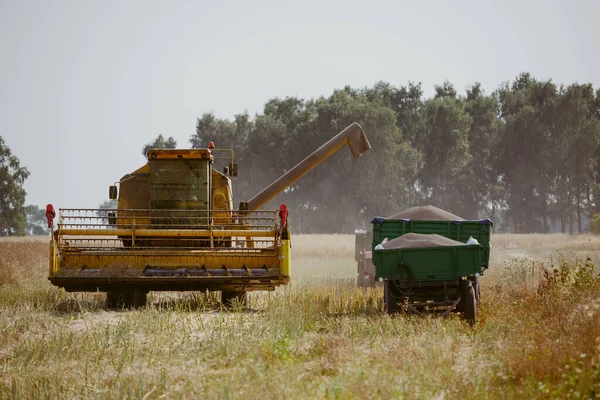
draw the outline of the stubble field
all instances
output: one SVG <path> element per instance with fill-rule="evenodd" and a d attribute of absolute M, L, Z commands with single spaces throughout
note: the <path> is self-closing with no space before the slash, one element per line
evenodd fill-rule
<path fill-rule="evenodd" d="M 384 315 L 382 288 L 362 289 L 355 286 L 354 238 L 350 235 L 314 235 L 293 237 L 293 283 L 274 292 L 251 292 L 249 309 L 220 310 L 218 295 L 199 293 L 150 293 L 148 307 L 138 310 L 106 311 L 103 293 L 67 293 L 52 286 L 47 280 L 48 238 L 0 239 L 0 398 L 262 398 L 438 398 L 600 398 L 600 286 L 596 266 L 600 265 L 600 237 L 555 235 L 493 235 L 491 266 L 482 279 L 480 319 L 472 328 L 455 314 L 446 319 L 401 315 L 391 317 Z"/>

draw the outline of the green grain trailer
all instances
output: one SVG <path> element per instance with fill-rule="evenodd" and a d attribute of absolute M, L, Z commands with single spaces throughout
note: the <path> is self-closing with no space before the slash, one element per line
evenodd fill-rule
<path fill-rule="evenodd" d="M 492 221 L 488 219 L 477 221 L 449 221 L 386 219 L 377 217 L 372 220 L 373 228 L 373 249 L 386 238 L 392 240 L 407 233 L 436 234 L 464 243 L 471 237 L 479 241 L 478 245 L 432 247 L 422 248 L 377 250 L 373 250 L 373 262 L 376 267 L 376 279 L 384 282 L 384 295 L 387 313 L 394 313 L 403 307 L 419 313 L 427 311 L 442 311 L 444 316 L 453 311 L 463 312 L 467 320 L 474 324 L 476 319 L 479 290 L 478 277 L 489 267 L 490 239 Z"/>

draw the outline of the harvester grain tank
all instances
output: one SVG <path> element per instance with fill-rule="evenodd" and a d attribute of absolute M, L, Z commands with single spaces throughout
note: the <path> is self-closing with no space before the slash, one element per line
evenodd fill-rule
<path fill-rule="evenodd" d="M 237 166 L 234 162 L 233 151 L 215 149 L 211 142 L 206 149 L 153 149 L 148 152 L 148 162 L 138 169 L 122 177 L 118 183 L 109 188 L 109 198 L 118 200 L 118 208 L 111 210 L 85 209 L 59 209 L 57 228 L 53 228 L 50 253 L 49 279 L 51 283 L 70 292 L 80 291 L 107 292 L 107 307 L 144 306 L 148 291 L 174 291 L 203 290 L 222 291 L 222 302 L 229 302 L 236 298 L 245 301 L 247 291 L 268 290 L 289 282 L 291 273 L 291 249 L 287 207 L 282 204 L 278 210 L 260 210 L 264 205 L 315 167 L 347 144 L 356 159 L 371 148 L 361 125 L 353 123 L 247 202 L 241 202 L 237 210 L 233 206 L 231 177 L 237 175 Z M 222 172 L 215 167 L 215 161 L 225 159 L 231 161 Z M 50 204 L 47 208 L 48 225 L 53 227 L 54 209 Z"/>

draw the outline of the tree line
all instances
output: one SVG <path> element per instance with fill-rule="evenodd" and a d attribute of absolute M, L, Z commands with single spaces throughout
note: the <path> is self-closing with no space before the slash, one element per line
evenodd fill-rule
<path fill-rule="evenodd" d="M 503 83 L 492 93 L 486 94 L 477 82 L 460 94 L 449 81 L 435 87 L 435 93 L 426 99 L 421 84 L 411 83 L 398 87 L 382 81 L 365 88 L 344 87 L 327 96 L 308 100 L 295 97 L 277 98 L 267 101 L 262 112 L 252 116 L 245 112 L 228 119 L 206 113 L 197 119 L 196 131 L 188 140 L 192 148 L 206 147 L 211 140 L 220 148 L 234 149 L 240 175 L 233 179 L 234 199 L 245 202 L 355 120 L 362 125 L 373 149 L 356 162 L 347 150 L 342 150 L 277 197 L 268 207 L 275 208 L 282 202 L 289 206 L 293 231 L 307 233 L 351 233 L 357 228 L 366 228 L 372 216 L 388 216 L 411 206 L 432 204 L 468 219 L 491 218 L 498 231 L 521 233 L 536 232 L 583 232 L 591 228 L 600 231 L 600 90 L 588 84 L 557 85 L 550 80 L 538 80 L 524 72 L 512 82 Z M 21 186 L 29 174 L 0 138 L 0 218 L 0 233 L 13 235 L 38 232 L 44 217 L 35 206 L 24 207 L 25 192 Z M 151 148 L 176 148 L 176 140 L 160 135 L 141 149 L 144 154 Z M 114 203 L 104 202 L 103 207 L 114 207 Z"/>
<path fill-rule="evenodd" d="M 383 81 L 366 88 L 347 87 L 333 92 L 331 96 L 307 100 L 295 97 L 272 99 L 265 104 L 263 111 L 252 118 L 245 112 L 230 119 L 221 119 L 208 112 L 197 120 L 196 133 L 190 137 L 191 147 L 204 147 L 213 140 L 219 148 L 233 148 L 241 175 L 234 182 L 234 196 L 239 200 L 247 200 L 330 138 L 354 121 L 362 125 L 373 147 L 363 158 L 354 162 L 348 151 L 341 151 L 280 195 L 272 204 L 287 203 L 296 231 L 321 233 L 330 232 L 348 233 L 359 227 L 365 227 L 373 216 L 388 216 L 411 206 L 432 204 L 468 219 L 491 218 L 499 231 L 520 233 L 537 232 L 585 232 L 591 218 L 599 212 L 600 182 L 600 92 L 590 84 L 557 85 L 550 80 L 541 81 L 524 72 L 511 83 L 503 83 L 492 93 L 486 95 L 478 82 L 467 88 L 464 94 L 459 94 L 450 82 L 435 86 L 435 95 L 425 99 L 421 83 L 397 87 Z"/>

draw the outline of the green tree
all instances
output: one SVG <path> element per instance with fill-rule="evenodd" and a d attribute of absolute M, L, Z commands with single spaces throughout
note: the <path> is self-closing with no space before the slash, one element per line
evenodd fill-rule
<path fill-rule="evenodd" d="M 400 129 L 405 140 L 414 148 L 420 151 L 422 147 L 421 137 L 423 132 L 423 121 L 422 108 L 424 104 L 423 93 L 421 84 L 408 83 L 408 85 L 397 88 L 385 82 L 378 82 L 371 88 L 365 89 L 365 94 L 369 102 L 380 103 L 386 107 L 390 108 L 396 115 L 396 125 Z"/>
<path fill-rule="evenodd" d="M 97 216 L 102 217 L 101 221 L 105 224 L 108 220 L 108 211 L 106 210 L 110 210 L 117 209 L 118 205 L 118 201 L 116 200 L 104 200 L 98 207 Z"/>
<path fill-rule="evenodd" d="M 151 149 L 175 149 L 177 146 L 176 140 L 172 136 L 165 140 L 162 134 L 159 134 L 155 140 L 151 142 L 146 144 L 143 148 L 142 153 L 144 157 L 147 157 L 148 151 Z"/>
<path fill-rule="evenodd" d="M 217 148 L 234 148 L 238 143 L 236 124 L 228 120 L 215 117 L 213 113 L 204 113 L 201 118 L 197 119 L 196 133 L 190 137 L 190 143 L 193 148 L 206 148 L 209 142 L 214 142 Z M 239 139 L 240 144 L 243 144 L 244 138 Z"/>
<path fill-rule="evenodd" d="M 584 85 L 574 84 L 560 90 L 554 124 L 553 137 L 554 148 L 553 157 L 555 169 L 554 173 L 555 193 L 553 200 L 557 216 L 560 221 L 561 231 L 565 233 L 565 225 L 569 223 L 569 232 L 573 234 L 575 223 L 580 234 L 583 230 L 583 219 L 592 216 L 591 210 L 593 202 L 592 193 L 596 163 L 596 155 L 600 138 L 600 123 L 594 116 L 595 95 L 591 84 Z"/>
<path fill-rule="evenodd" d="M 97 207 L 102 210 L 111 209 L 116 209 L 118 204 L 117 200 L 108 200 L 104 201 Z"/>
<path fill-rule="evenodd" d="M 234 161 L 238 166 L 240 177 L 235 179 L 234 190 L 234 200 L 248 200 L 249 188 L 252 182 L 256 177 L 251 173 L 252 169 L 249 165 L 249 151 L 247 151 L 247 141 L 253 129 L 255 122 L 251 120 L 247 113 L 239 114 L 234 117 L 234 121 L 217 118 L 211 113 L 204 113 L 201 118 L 197 118 L 196 133 L 191 136 L 189 140 L 192 148 L 206 148 L 209 142 L 213 142 L 217 149 L 229 149 L 233 150 Z M 225 157 L 230 155 L 219 153 L 218 157 Z M 221 159 L 221 164 L 226 164 L 230 161 Z M 223 165 L 216 165 L 219 168 Z"/>
<path fill-rule="evenodd" d="M 369 97 L 368 90 L 357 90 L 347 87 L 341 90 L 337 90 L 328 98 L 321 98 L 309 103 L 306 108 L 314 122 L 306 125 L 307 131 L 298 136 L 291 149 L 303 158 L 353 122 L 359 122 L 367 134 L 373 149 L 356 162 L 345 148 L 340 151 L 300 181 L 293 193 L 297 199 L 303 199 L 297 204 L 298 212 L 306 216 L 306 225 L 320 232 L 351 232 L 357 227 L 364 227 L 373 215 L 389 215 L 409 205 L 413 201 L 412 188 L 420 155 L 408 145 L 396 123 L 396 114 L 386 103 Z"/>
<path fill-rule="evenodd" d="M 11 151 L 9 147 L 5 144 L 4 139 L 0 135 L 0 235 L 16 236 L 25 234 L 26 222 L 26 214 L 24 205 L 26 193 L 22 186 L 29 175 L 28 171 L 25 167 L 21 167 L 19 160 Z"/>
<path fill-rule="evenodd" d="M 496 222 L 500 222 L 502 215 L 502 211 L 505 207 L 503 195 L 504 191 L 496 167 L 496 154 L 494 150 L 504 127 L 502 121 L 498 118 L 499 106 L 496 97 L 485 95 L 479 83 L 475 83 L 472 87 L 468 88 L 465 104 L 465 110 L 472 120 L 468 134 L 468 141 L 470 160 L 463 170 L 461 182 L 462 202 L 462 208 L 458 214 L 462 216 L 472 218 L 488 217 Z"/>
<path fill-rule="evenodd" d="M 29 205 L 25 207 L 26 219 L 27 224 L 26 227 L 26 231 L 28 235 L 44 235 L 48 234 L 49 230 L 47 227 L 47 220 L 45 214 L 45 209 L 41 209 L 34 205 Z"/>
<path fill-rule="evenodd" d="M 497 167 L 506 192 L 507 218 L 514 233 L 549 232 L 552 214 L 550 204 L 553 194 L 554 166 L 553 151 L 554 124 L 558 93 L 556 86 L 551 81 L 541 82 L 534 79 L 526 72 L 517 77 L 512 86 L 504 85 L 498 92 L 500 107 L 500 115 L 505 123 L 505 128 L 497 147 Z"/>
<path fill-rule="evenodd" d="M 477 216 L 477 207 L 465 210 L 463 198 L 465 194 L 461 184 L 467 179 L 464 175 L 466 168 L 471 161 L 468 136 L 472 118 L 465 112 L 465 101 L 456 97 L 456 93 L 448 83 L 441 87 L 436 87 L 437 96 L 427 101 L 423 108 L 424 131 L 421 140 L 421 151 L 423 158 L 423 165 L 419 175 L 418 186 L 423 203 L 434 205 L 458 214 L 470 214 L 464 217 Z"/>
<path fill-rule="evenodd" d="M 590 225 L 590 230 L 591 232 L 596 234 L 600 234 L 600 213 L 596 213 L 591 220 Z"/>
<path fill-rule="evenodd" d="M 524 72 L 511 84 L 503 84 L 492 95 L 486 95 L 477 83 L 467 89 L 465 95 L 460 95 L 449 81 L 437 86 L 433 97 L 425 100 L 420 83 L 396 87 L 384 81 L 370 87 L 358 89 L 347 86 L 326 97 L 308 100 L 295 97 L 277 98 L 267 101 L 262 112 L 251 118 L 247 113 L 237 115 L 233 120 L 219 119 L 209 112 L 198 119 L 196 133 L 189 139 L 193 147 L 204 147 L 213 140 L 218 148 L 233 148 L 240 173 L 234 185 L 235 200 L 248 200 L 352 122 L 358 121 L 367 133 L 373 149 L 356 163 L 346 151 L 340 151 L 280 195 L 267 208 L 286 202 L 291 211 L 292 229 L 300 225 L 303 232 L 343 232 L 364 226 L 371 216 L 390 215 L 406 207 L 427 203 L 436 205 L 468 218 L 491 217 L 497 226 L 516 232 L 547 232 L 553 230 L 557 220 L 568 226 L 583 229 L 588 217 L 600 212 L 600 89 L 594 93 L 591 85 L 573 85 L 559 89 L 550 81 L 538 81 Z"/>

